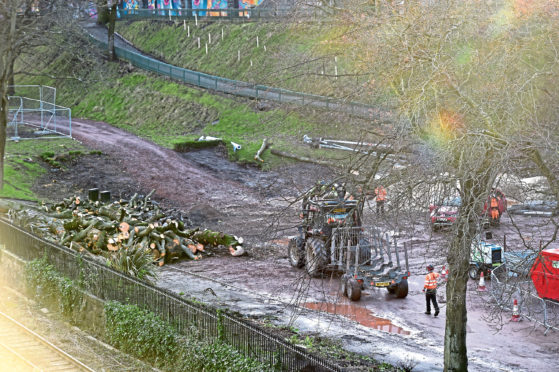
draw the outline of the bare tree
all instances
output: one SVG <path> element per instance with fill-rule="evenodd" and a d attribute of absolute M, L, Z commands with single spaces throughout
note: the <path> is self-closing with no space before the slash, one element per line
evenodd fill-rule
<path fill-rule="evenodd" d="M 511 170 L 512 161 L 527 163 L 539 174 L 547 178 L 553 196 L 558 200 L 558 181 L 555 175 L 557 131 L 553 128 L 558 112 L 549 104 L 557 95 L 557 84 L 559 55 L 555 47 L 559 38 L 553 17 L 555 9 L 547 1 L 535 1 L 521 7 L 502 2 L 481 3 L 476 1 L 408 2 L 395 6 L 389 1 L 381 1 L 369 10 L 360 5 L 341 12 L 337 23 L 331 28 L 333 51 L 352 59 L 352 63 L 360 68 L 360 73 L 369 75 L 368 93 L 388 105 L 396 107 L 403 120 L 393 122 L 410 141 L 421 147 L 423 156 L 412 158 L 416 167 L 430 166 L 429 177 L 445 174 L 451 184 L 457 184 L 462 203 L 447 257 L 451 273 L 447 287 L 447 304 L 444 363 L 446 371 L 465 371 L 468 367 L 466 340 L 466 294 L 471 245 L 480 228 L 480 217 L 484 203 L 498 175 Z M 423 187 L 430 182 L 425 178 L 414 187 Z"/>
<path fill-rule="evenodd" d="M 42 15 L 35 12 L 33 8 L 37 3 L 32 0 L 4 0 L 0 2 L 0 189 L 3 188 L 4 168 L 4 161 L 6 138 L 6 130 L 9 118 L 9 109 L 8 94 L 10 91 L 9 85 L 13 85 L 14 63 L 22 51 L 29 46 L 30 42 L 39 34 L 44 32 L 38 25 L 41 21 Z M 44 12 L 48 11 L 48 4 L 43 4 Z"/>

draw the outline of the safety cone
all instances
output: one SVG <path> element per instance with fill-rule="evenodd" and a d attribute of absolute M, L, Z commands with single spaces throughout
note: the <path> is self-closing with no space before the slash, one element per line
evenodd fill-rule
<path fill-rule="evenodd" d="M 479 283 L 477 290 L 478 291 L 485 291 L 487 290 L 485 284 L 485 280 L 483 270 L 480 274 L 480 278 Z"/>
<path fill-rule="evenodd" d="M 444 264 L 441 271 L 441 279 L 445 282 L 449 281 L 448 280 L 448 268 L 447 270 Z"/>
<path fill-rule="evenodd" d="M 518 301 L 515 299 L 514 298 L 513 307 L 511 321 L 514 322 L 518 322 L 521 320 L 518 308 Z"/>

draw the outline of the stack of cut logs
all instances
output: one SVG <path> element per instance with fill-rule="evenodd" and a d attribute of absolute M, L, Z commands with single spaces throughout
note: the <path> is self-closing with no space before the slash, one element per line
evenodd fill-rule
<path fill-rule="evenodd" d="M 96 255 L 109 253 L 132 247 L 151 251 L 156 262 L 160 265 L 185 256 L 195 260 L 202 258 L 202 253 L 208 253 L 207 248 L 222 246 L 228 247 L 233 256 L 241 255 L 244 251 L 242 247 L 243 239 L 238 237 L 214 231 L 188 228 L 188 220 L 176 211 L 163 211 L 151 198 L 154 191 L 141 198 L 137 193 L 129 200 L 122 200 L 111 203 L 103 203 L 99 201 L 83 200 L 78 197 L 68 198 L 57 204 L 52 205 L 42 204 L 39 209 L 25 208 L 11 208 L 8 213 L 10 221 L 48 240 L 56 242 L 81 252 L 89 252 Z"/>

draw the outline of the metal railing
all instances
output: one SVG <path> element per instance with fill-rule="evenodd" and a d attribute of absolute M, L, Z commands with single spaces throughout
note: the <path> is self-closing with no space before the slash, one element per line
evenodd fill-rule
<path fill-rule="evenodd" d="M 518 301 L 518 310 L 521 316 L 537 323 L 545 327 L 544 335 L 551 329 L 559 331 L 559 303 L 541 298 L 537 295 L 531 280 L 525 281 L 517 280 L 515 276 L 511 277 L 504 264 L 491 272 L 491 293 L 497 304 L 501 309 L 505 310 L 512 311 L 514 300 Z"/>
<path fill-rule="evenodd" d="M 59 272 L 73 280 L 80 280 L 87 291 L 103 300 L 112 300 L 127 304 L 133 304 L 157 314 L 160 318 L 174 325 L 180 333 L 190 334 L 194 328 L 201 339 L 212 341 L 220 340 L 232 346 L 244 355 L 268 364 L 280 370 L 297 371 L 304 369 L 316 371 L 343 371 L 340 367 L 309 353 L 298 347 L 241 319 L 220 312 L 215 308 L 182 298 L 167 290 L 156 287 L 116 271 L 88 256 L 83 256 L 76 252 L 40 238 L 0 218 L 0 243 L 9 251 L 25 260 L 31 260 L 46 256 L 48 260 Z"/>
<path fill-rule="evenodd" d="M 297 16 L 311 16 L 320 13 L 320 9 L 268 8 L 259 6 L 252 8 L 221 8 L 217 9 L 205 8 L 162 9 L 119 9 L 119 20 L 142 20 L 146 19 L 165 20 L 180 20 L 187 19 L 191 20 L 195 19 L 200 20 L 238 20 L 242 21 L 259 20 L 267 20 Z"/>
<path fill-rule="evenodd" d="M 118 58 L 128 61 L 133 65 L 144 70 L 151 71 L 188 84 L 207 89 L 239 96 L 274 101 L 287 104 L 306 105 L 329 110 L 348 113 L 362 118 L 386 120 L 387 112 L 366 104 L 355 102 L 348 102 L 335 98 L 293 91 L 285 89 L 272 87 L 219 77 L 171 65 L 129 50 L 115 46 L 115 52 Z M 97 39 L 91 35 L 92 40 L 104 48 L 108 47 L 106 41 Z"/>

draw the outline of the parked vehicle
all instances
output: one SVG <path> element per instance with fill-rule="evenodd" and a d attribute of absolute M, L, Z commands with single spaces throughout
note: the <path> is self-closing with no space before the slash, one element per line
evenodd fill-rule
<path fill-rule="evenodd" d="M 442 228 L 451 226 L 456 222 L 461 204 L 461 198 L 457 196 L 455 197 L 448 197 L 443 199 L 438 203 L 430 205 L 429 209 L 430 213 L 430 222 L 433 231 L 437 231 Z M 490 225 L 498 225 L 500 222 L 500 218 L 507 209 L 507 201 L 505 195 L 499 190 L 495 190 L 488 198 L 484 205 L 483 212 L 481 217 L 483 226 L 487 227 Z M 492 203 L 491 199 L 495 197 L 497 206 L 493 208 L 497 211 L 497 218 L 491 218 Z"/>
<path fill-rule="evenodd" d="M 458 214 L 459 209 L 461 205 L 461 197 L 456 197 L 452 198 L 444 198 L 441 202 L 436 204 L 429 207 L 430 213 L 431 228 L 436 231 L 443 227 L 447 227 L 452 225 L 456 221 Z"/>
<path fill-rule="evenodd" d="M 410 275 L 405 247 L 399 249 L 393 239 L 376 228 L 362 226 L 361 222 L 363 203 L 363 197 L 352 200 L 346 197 L 345 189 L 338 186 L 333 188 L 316 187 L 304 196 L 301 211 L 301 224 L 298 228 L 298 235 L 290 240 L 288 247 L 289 262 L 294 267 L 300 268 L 305 266 L 308 274 L 312 276 L 320 276 L 327 271 L 342 273 L 341 288 L 343 294 L 354 301 L 360 300 L 362 289 L 374 287 L 384 287 L 398 298 L 405 298 L 408 293 L 407 279 Z M 402 266 L 400 256 L 403 252 L 405 259 L 405 271 Z"/>
<path fill-rule="evenodd" d="M 503 261 L 503 247 L 493 242 L 487 241 L 492 239 L 492 235 L 490 231 L 485 234 L 486 240 L 482 240 L 479 234 L 476 237 L 472 243 L 471 250 L 469 277 L 474 280 L 478 280 L 482 271 L 485 277 L 489 278 L 492 270 L 502 265 Z"/>

